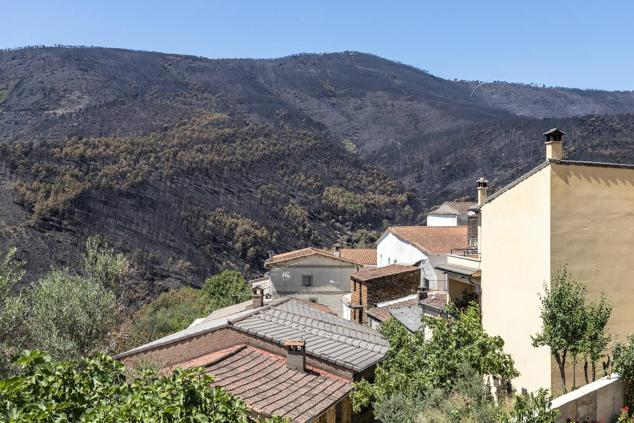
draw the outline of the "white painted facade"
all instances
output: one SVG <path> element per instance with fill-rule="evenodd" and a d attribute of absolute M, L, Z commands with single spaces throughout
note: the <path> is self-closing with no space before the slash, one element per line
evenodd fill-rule
<path fill-rule="evenodd" d="M 421 287 L 423 282 L 422 278 L 427 278 L 429 282 L 429 290 L 447 290 L 445 275 L 435 271 L 434 266 L 446 260 L 444 255 L 428 255 L 412 244 L 399 238 L 390 232 L 386 232 L 377 245 L 377 267 L 383 267 L 392 264 L 414 265 L 419 262 L 423 263 L 421 278 Z"/>
<path fill-rule="evenodd" d="M 427 220 L 427 226 L 441 227 L 454 226 L 458 226 L 458 216 L 454 214 L 448 214 L 446 215 L 428 215 Z"/>
<path fill-rule="evenodd" d="M 350 292 L 350 275 L 358 270 L 361 266 L 333 258 L 315 255 L 295 259 L 272 267 L 269 272 L 271 294 L 273 298 L 289 296 L 307 300 L 312 300 L 329 307 L 338 313 L 342 313 L 342 296 Z M 307 277 L 310 279 L 310 286 L 305 285 Z"/>

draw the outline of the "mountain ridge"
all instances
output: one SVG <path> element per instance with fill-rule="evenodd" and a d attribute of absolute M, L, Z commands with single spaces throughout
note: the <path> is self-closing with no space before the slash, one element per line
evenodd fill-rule
<path fill-rule="evenodd" d="M 264 270 L 261 265 L 268 249 L 277 251 L 314 244 L 327 247 L 337 242 L 349 245 L 369 243 L 387 224 L 423 224 L 426 210 L 443 201 L 473 195 L 475 180 L 482 175 L 490 179 L 492 187 L 501 186 L 544 159 L 541 132 L 556 125 L 568 133 L 565 152 L 570 158 L 633 163 L 634 93 L 535 87 L 529 85 L 446 80 L 407 65 L 359 52 L 295 55 L 277 59 L 208 59 L 191 56 L 101 48 L 49 48 L 0 51 L 0 197 L 10 201 L 0 207 L 0 246 L 18 243 L 36 276 L 51 267 L 76 263 L 84 237 L 99 232 L 118 248 L 136 257 L 138 272 L 132 288 L 140 301 L 172 286 L 198 284 L 207 274 L 230 267 L 254 275 Z"/>

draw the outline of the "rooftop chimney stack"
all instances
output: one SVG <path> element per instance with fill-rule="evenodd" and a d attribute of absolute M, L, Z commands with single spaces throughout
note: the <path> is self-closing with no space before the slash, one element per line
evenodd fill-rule
<path fill-rule="evenodd" d="M 334 253 L 333 253 L 335 257 L 341 257 L 341 251 L 339 246 L 335 246 Z"/>
<path fill-rule="evenodd" d="M 563 145 L 565 133 L 557 128 L 552 128 L 544 133 L 545 138 L 546 152 L 546 160 L 563 160 Z"/>
<path fill-rule="evenodd" d="M 418 301 L 419 305 L 423 303 L 423 301 L 427 299 L 428 298 L 429 288 L 429 281 L 426 277 L 424 280 L 423 286 L 418 290 Z"/>
<path fill-rule="evenodd" d="M 252 308 L 255 309 L 262 307 L 264 304 L 264 292 L 263 288 L 257 286 L 252 288 L 252 302 L 253 300 Z"/>
<path fill-rule="evenodd" d="M 305 341 L 302 339 L 289 339 L 282 342 L 287 352 L 287 365 L 289 369 L 304 372 L 306 371 L 306 360 Z"/>
<path fill-rule="evenodd" d="M 488 193 L 488 181 L 486 178 L 482 177 L 477 180 L 477 201 L 478 205 L 481 205 L 486 201 Z"/>

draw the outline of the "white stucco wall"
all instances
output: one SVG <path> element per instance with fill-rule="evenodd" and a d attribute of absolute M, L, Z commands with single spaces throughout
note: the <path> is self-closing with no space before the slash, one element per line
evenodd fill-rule
<path fill-rule="evenodd" d="M 458 224 L 456 215 L 427 215 L 427 226 L 443 227 L 448 226 L 457 226 Z"/>
<path fill-rule="evenodd" d="M 331 308 L 340 315 L 342 314 L 342 296 L 350 291 L 350 275 L 358 270 L 358 266 L 326 257 L 314 255 L 290 261 L 279 267 L 271 268 L 269 274 L 271 281 L 271 293 L 272 297 L 291 296 L 304 299 L 316 298 L 318 303 L 323 304 Z M 311 275 L 313 279 L 312 286 L 307 287 L 302 284 L 302 275 Z"/>
<path fill-rule="evenodd" d="M 430 290 L 446 290 L 446 283 L 444 275 L 434 270 L 434 266 L 444 261 L 443 257 L 436 255 L 429 257 L 415 246 L 400 239 L 391 233 L 389 231 L 380 241 L 377 245 L 377 267 L 383 267 L 392 264 L 412 265 L 422 260 L 426 260 L 423 269 L 424 277 L 430 281 Z"/>
<path fill-rule="evenodd" d="M 389 233 L 377 244 L 377 267 L 383 267 L 396 262 L 398 264 L 411 265 L 423 259 L 427 260 L 427 256 L 413 245 L 409 243 L 404 242 L 391 233 Z"/>

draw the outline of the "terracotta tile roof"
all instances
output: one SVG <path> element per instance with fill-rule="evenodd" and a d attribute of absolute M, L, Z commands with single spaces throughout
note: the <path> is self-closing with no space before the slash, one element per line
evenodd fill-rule
<path fill-rule="evenodd" d="M 418 306 L 418 299 L 405 299 L 405 300 L 378 307 L 374 307 L 367 310 L 366 313 L 377 320 L 383 322 L 390 318 L 391 314 L 390 310 L 405 307 L 413 307 Z M 447 303 L 447 295 L 444 293 L 430 293 L 427 299 L 423 300 L 424 304 L 440 309 L 443 309 Z"/>
<path fill-rule="evenodd" d="M 464 249 L 468 247 L 467 234 L 467 225 L 462 226 L 444 227 L 422 226 L 397 226 L 389 227 L 388 231 L 401 239 L 409 242 L 413 244 L 418 248 L 424 251 L 435 254 L 445 254 L 450 253 L 452 249 Z"/>
<path fill-rule="evenodd" d="M 341 257 L 346 258 L 365 265 L 377 265 L 377 250 L 368 248 L 355 248 L 353 249 L 340 249 Z"/>
<path fill-rule="evenodd" d="M 312 421 L 348 394 L 353 386 L 341 378 L 330 377 L 313 371 L 309 368 L 306 373 L 287 368 L 286 359 L 256 348 L 248 346 L 228 354 L 222 358 L 206 366 L 205 372 L 214 376 L 214 385 L 222 387 L 243 400 L 251 410 L 267 416 L 276 415 L 288 418 L 295 422 L 305 422 Z"/>
<path fill-rule="evenodd" d="M 314 255 L 318 255 L 353 264 L 363 264 L 348 258 L 340 257 L 331 252 L 313 247 L 309 247 L 307 248 L 301 249 L 274 255 L 272 257 L 265 261 L 265 266 L 270 267 L 271 265 L 278 264 L 299 258 L 308 257 Z"/>
<path fill-rule="evenodd" d="M 386 266 L 377 268 L 363 269 L 357 272 L 351 274 L 351 278 L 363 282 L 371 280 L 399 274 L 402 273 L 416 271 L 420 271 L 419 267 L 397 264 L 393 264 Z"/>

